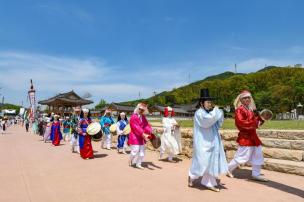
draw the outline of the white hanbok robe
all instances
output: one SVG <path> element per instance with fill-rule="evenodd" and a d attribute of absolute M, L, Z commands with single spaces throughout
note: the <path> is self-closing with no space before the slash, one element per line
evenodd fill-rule
<path fill-rule="evenodd" d="M 182 152 L 181 139 L 181 133 L 179 127 L 176 127 L 172 124 L 177 124 L 176 120 L 174 118 L 170 117 L 164 117 L 162 121 L 163 127 L 163 133 L 161 137 L 161 143 L 160 152 L 163 153 L 167 152 L 170 155 L 176 155 Z"/>
<path fill-rule="evenodd" d="M 227 162 L 223 146 L 219 132 L 219 129 L 223 122 L 223 112 L 216 107 L 212 111 L 208 113 L 205 109 L 201 108 L 195 112 L 194 122 L 193 145 L 193 152 L 192 163 L 189 172 L 189 176 L 193 179 L 206 175 L 211 176 L 215 178 L 222 174 L 226 174 L 228 170 Z"/>

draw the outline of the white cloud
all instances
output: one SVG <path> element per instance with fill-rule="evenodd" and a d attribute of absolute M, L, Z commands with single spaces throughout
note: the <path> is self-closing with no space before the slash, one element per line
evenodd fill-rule
<path fill-rule="evenodd" d="M 73 90 L 77 92 L 81 95 L 88 91 L 93 95 L 92 99 L 97 103 L 101 97 L 109 102 L 114 101 L 116 102 L 137 99 L 140 93 L 142 98 L 151 96 L 154 90 L 158 92 L 165 90 L 169 90 L 180 85 L 184 82 L 182 69 L 177 69 L 171 72 L 164 70 L 169 66 L 144 68 L 139 70 L 129 69 L 125 67 L 115 67 L 107 65 L 105 61 L 101 59 L 92 57 L 84 58 L 60 57 L 48 55 L 9 51 L 2 51 L 0 54 L 0 86 L 4 86 L 6 96 L 11 103 L 17 100 L 20 102 L 20 98 L 15 95 L 24 96 L 29 88 L 29 80 L 33 79 L 35 88 L 37 89 L 38 100 L 45 99 L 56 94 Z"/>
<path fill-rule="evenodd" d="M 241 62 L 237 64 L 238 72 L 246 73 L 250 72 L 254 72 L 263 68 L 266 66 L 286 66 L 290 65 L 292 66 L 295 64 L 304 62 L 301 58 L 301 60 L 287 59 L 281 59 L 263 58 L 252 58 Z"/>
<path fill-rule="evenodd" d="M 189 73 L 191 82 L 232 69 L 227 67 L 227 64 L 205 65 L 196 62 L 174 63 L 155 66 L 143 66 L 129 68 L 126 66 L 109 66 L 104 59 L 93 57 L 89 57 L 81 58 L 57 56 L 43 54 L 29 53 L 14 51 L 0 51 L 0 87 L 4 87 L 0 90 L 0 94 L 5 94 L 7 102 L 18 103 L 24 100 L 29 87 L 29 82 L 32 78 L 37 91 L 38 100 L 45 99 L 55 95 L 56 94 L 73 90 L 81 95 L 87 92 L 91 93 L 96 104 L 101 98 L 105 99 L 109 102 L 117 102 L 137 99 L 140 93 L 142 98 L 151 97 L 154 91 L 158 93 L 182 86 L 189 83 Z M 274 65 L 285 66 L 304 62 L 291 59 L 286 60 L 282 59 L 260 58 L 252 58 L 237 63 L 238 71 L 244 73 L 256 71 L 262 68 L 266 65 Z"/>

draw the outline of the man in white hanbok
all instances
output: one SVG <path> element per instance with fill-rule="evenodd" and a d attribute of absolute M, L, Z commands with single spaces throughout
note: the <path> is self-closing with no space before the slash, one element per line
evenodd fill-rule
<path fill-rule="evenodd" d="M 164 117 L 162 121 L 163 127 L 163 133 L 161 137 L 161 141 L 160 154 L 159 159 L 162 159 L 162 157 L 164 153 L 168 153 L 168 160 L 173 163 L 173 157 L 181 152 L 182 147 L 181 146 L 181 136 L 180 127 L 179 125 L 173 117 L 174 116 L 174 112 L 172 108 L 170 107 L 165 107 L 164 113 Z"/>
<path fill-rule="evenodd" d="M 192 163 L 189 172 L 188 182 L 188 186 L 192 187 L 195 179 L 202 177 L 201 184 L 210 190 L 217 192 L 220 192 L 219 188 L 216 188 L 217 184 L 216 180 L 220 174 L 227 174 L 228 168 L 224 150 L 223 145 L 221 141 L 221 137 L 219 133 L 219 129 L 223 122 L 223 112 L 216 105 L 213 109 L 212 103 L 213 97 L 210 97 L 208 89 L 202 89 L 201 92 L 200 104 L 200 108 L 195 112 L 194 122 L 193 139 L 193 152 Z"/>

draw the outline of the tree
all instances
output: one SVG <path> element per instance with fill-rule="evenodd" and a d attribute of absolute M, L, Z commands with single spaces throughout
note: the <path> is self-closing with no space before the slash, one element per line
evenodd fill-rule
<path fill-rule="evenodd" d="M 99 103 L 95 106 L 95 109 L 101 109 L 107 105 L 107 102 L 103 99 L 101 99 Z"/>

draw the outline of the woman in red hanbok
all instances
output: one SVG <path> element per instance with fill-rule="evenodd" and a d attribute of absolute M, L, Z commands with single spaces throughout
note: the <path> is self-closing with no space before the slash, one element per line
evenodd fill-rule
<path fill-rule="evenodd" d="M 60 140 L 62 140 L 62 135 L 60 130 L 60 126 L 59 117 L 60 116 L 56 115 L 54 117 L 54 122 L 52 124 L 51 129 L 50 140 L 52 140 L 53 147 L 54 146 L 59 146 L 60 144 Z"/>
<path fill-rule="evenodd" d="M 91 136 L 86 133 L 86 130 L 89 124 L 92 122 L 90 117 L 90 113 L 88 109 L 84 109 L 81 111 L 80 118 L 78 125 L 79 141 L 80 152 L 80 156 L 84 159 L 87 159 L 94 158 L 92 146 L 91 141 Z"/>

